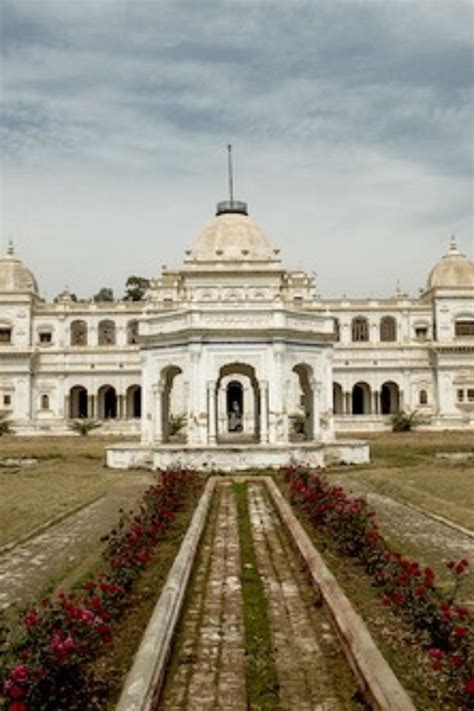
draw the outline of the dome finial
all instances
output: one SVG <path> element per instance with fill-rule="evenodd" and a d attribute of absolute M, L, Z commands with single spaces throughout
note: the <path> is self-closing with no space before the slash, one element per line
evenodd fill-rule
<path fill-rule="evenodd" d="M 232 145 L 228 143 L 227 148 L 228 157 L 227 162 L 228 180 L 229 196 L 229 200 L 218 202 L 216 210 L 216 215 L 218 216 L 223 214 L 234 213 L 246 215 L 248 214 L 247 205 L 245 202 L 234 200 L 233 170 L 232 151 Z"/>
<path fill-rule="evenodd" d="M 7 255 L 10 256 L 14 256 L 15 253 L 13 241 L 11 240 L 9 240 L 7 250 Z"/>
<path fill-rule="evenodd" d="M 456 238 L 454 234 L 452 234 L 450 240 L 449 247 L 449 251 L 452 252 L 458 252 L 457 243 Z"/>

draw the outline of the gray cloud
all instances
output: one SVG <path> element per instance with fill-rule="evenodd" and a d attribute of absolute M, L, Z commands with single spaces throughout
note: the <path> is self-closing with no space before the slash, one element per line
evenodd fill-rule
<path fill-rule="evenodd" d="M 6 0 L 1 4 L 3 109 L 1 138 L 5 158 L 1 173 L 4 189 L 2 234 L 28 242 L 26 258 L 38 265 L 53 290 L 61 287 L 40 250 L 40 232 L 52 231 L 57 238 L 67 233 L 78 254 L 87 254 L 88 233 L 101 225 L 93 244 L 102 265 L 112 240 L 125 246 L 133 223 L 140 229 L 144 265 L 157 250 L 155 235 L 165 226 L 167 238 L 160 237 L 158 248 L 167 261 L 178 261 L 199 224 L 195 221 L 224 189 L 223 146 L 232 139 L 238 148 L 238 184 L 272 234 L 300 260 L 319 269 L 321 290 L 339 293 L 378 289 L 385 293 L 394 263 L 399 259 L 410 289 L 419 286 L 451 230 L 458 230 L 463 248 L 470 250 L 472 150 L 472 4 L 459 0 L 446 3 L 427 1 L 258 1 L 145 2 L 80 0 L 71 3 L 60 0 Z M 374 259 L 381 242 L 385 245 L 376 262 L 358 263 L 359 277 L 354 277 L 351 262 L 364 246 Z M 116 285 L 129 264 L 117 248 L 109 277 Z M 404 264 L 399 254 L 407 252 L 415 239 L 420 244 L 416 258 Z M 21 205 L 26 196 L 43 221 L 31 220 Z M 101 280 L 100 272 L 84 277 L 86 290 Z M 80 209 L 88 211 L 72 224 L 66 219 Z M 153 226 L 142 222 L 143 213 L 157 221 Z M 67 254 L 62 254 L 64 272 L 71 267 Z M 342 250 L 348 262 L 339 263 Z"/>

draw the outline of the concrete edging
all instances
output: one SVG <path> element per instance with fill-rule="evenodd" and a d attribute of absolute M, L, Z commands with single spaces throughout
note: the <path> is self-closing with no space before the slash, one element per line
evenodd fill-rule
<path fill-rule="evenodd" d="M 184 539 L 170 571 L 168 577 L 146 629 L 131 669 L 127 675 L 121 695 L 115 711 L 152 711 L 156 706 L 161 689 L 174 633 L 180 614 L 199 543 L 206 523 L 210 505 L 218 477 L 211 477 L 207 482 Z"/>
<path fill-rule="evenodd" d="M 362 686 L 364 693 L 373 707 L 382 711 L 415 711 L 415 706 L 376 645 L 361 617 L 356 612 L 325 563 L 273 479 L 269 477 L 263 477 L 280 517 L 292 537 L 299 552 L 306 564 L 313 580 L 319 590 L 331 614 L 347 657 Z"/>
<path fill-rule="evenodd" d="M 411 509 L 431 519 L 436 522 L 444 525 L 474 540 L 474 531 L 454 522 L 451 520 L 439 514 L 437 514 L 429 510 L 422 506 L 408 502 L 392 496 L 388 496 L 394 501 L 395 501 L 401 505 Z M 369 498 L 371 494 L 377 492 L 369 492 L 368 494 Z"/>

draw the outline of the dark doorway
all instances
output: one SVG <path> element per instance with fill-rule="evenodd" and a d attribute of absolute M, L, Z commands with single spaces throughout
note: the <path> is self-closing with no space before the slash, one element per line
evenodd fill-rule
<path fill-rule="evenodd" d="M 243 389 L 241 384 L 235 380 L 229 383 L 227 390 L 227 406 L 228 428 L 228 432 L 241 432 L 243 429 Z"/>

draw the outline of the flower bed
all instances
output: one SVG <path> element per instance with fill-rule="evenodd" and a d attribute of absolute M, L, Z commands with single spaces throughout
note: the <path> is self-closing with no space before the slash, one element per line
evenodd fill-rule
<path fill-rule="evenodd" d="M 463 576 L 470 565 L 466 559 L 446 562 L 452 575 L 453 583 L 449 592 L 442 592 L 436 585 L 434 571 L 417 563 L 390 549 L 380 532 L 373 512 L 369 510 L 366 499 L 349 497 L 341 486 L 333 486 L 314 472 L 296 468 L 289 468 L 282 471 L 291 493 L 292 502 L 303 509 L 314 526 L 328 534 L 339 550 L 345 555 L 357 558 L 383 594 L 383 604 L 404 616 L 419 633 L 418 640 L 426 647 L 431 666 L 446 678 L 456 700 L 470 706 L 474 700 L 474 621 L 467 608 L 455 602 Z"/>
<path fill-rule="evenodd" d="M 12 711 L 25 711 L 43 707 L 46 702 L 49 708 L 55 708 L 55 699 L 61 700 L 62 691 L 69 680 L 75 679 L 81 667 L 87 664 L 112 642 L 111 623 L 119 618 L 127 607 L 135 582 L 146 567 L 160 540 L 172 524 L 178 511 L 191 496 L 196 496 L 203 484 L 203 479 L 197 472 L 189 470 L 168 470 L 160 473 L 157 482 L 146 491 L 137 513 L 129 515 L 122 512 L 118 524 L 104 540 L 99 569 L 95 576 L 85 581 L 78 591 L 62 591 L 23 612 L 20 626 L 12 628 L 5 641 L 5 658 L 0 672 L 4 695 L 0 702 L 0 707 Z"/>

